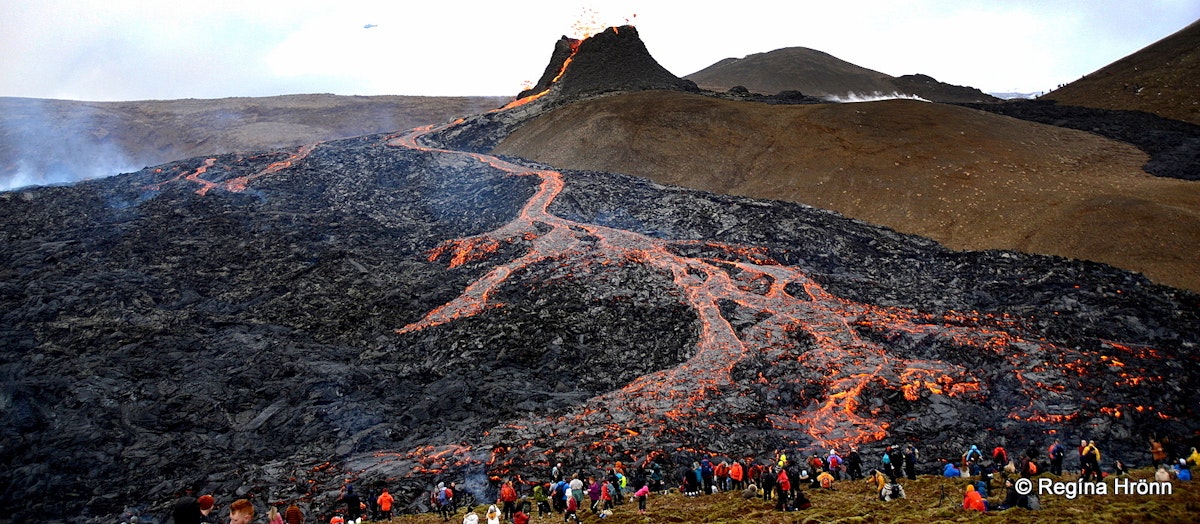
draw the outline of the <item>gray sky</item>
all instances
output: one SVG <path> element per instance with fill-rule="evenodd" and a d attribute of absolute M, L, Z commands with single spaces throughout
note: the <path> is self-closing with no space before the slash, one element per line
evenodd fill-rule
<path fill-rule="evenodd" d="M 1175 32 L 1200 18 L 1200 0 L 884 0 L 771 2 L 619 1 L 589 2 L 526 0 L 520 2 L 239 0 L 175 1 L 103 0 L 0 0 L 0 96 L 100 100 L 203 98 L 310 93 L 354 95 L 514 95 L 540 75 L 559 36 L 578 36 L 579 21 L 598 28 L 632 22 L 659 63 L 681 77 L 723 59 L 794 46 L 811 47 L 852 63 L 890 75 L 924 73 L 944 82 L 975 87 L 988 91 L 1044 91 L 1072 81 Z"/>

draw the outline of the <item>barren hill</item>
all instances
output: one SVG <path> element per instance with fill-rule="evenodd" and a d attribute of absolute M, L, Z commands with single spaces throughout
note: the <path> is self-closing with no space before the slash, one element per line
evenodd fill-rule
<path fill-rule="evenodd" d="M 162 100 L 120 102 L 90 102 L 21 98 L 0 98 L 0 189 L 30 184 L 64 182 L 106 176 L 196 155 L 295 147 L 325 140 L 405 129 L 491 109 L 505 103 L 506 97 L 483 97 L 342 96 L 322 94 L 245 98 Z"/>
<path fill-rule="evenodd" d="M 1132 146 L 1082 132 L 1022 121 L 960 107 L 902 100 L 854 104 L 779 106 L 725 101 L 683 93 L 648 92 L 592 100 L 557 109 L 522 127 L 501 143 L 494 152 L 534 159 L 562 168 L 617 171 L 715 192 L 795 201 L 842 212 L 848 216 L 933 238 L 954 249 L 1012 249 L 1098 261 L 1144 273 L 1159 282 L 1195 290 L 1200 288 L 1200 184 L 1153 177 L 1141 171 L 1147 155 Z"/>
<path fill-rule="evenodd" d="M 742 86 L 753 92 L 771 94 L 787 91 L 799 91 L 810 96 L 887 95 L 898 94 L 913 95 L 939 102 L 991 102 L 999 100 L 974 88 L 945 84 L 925 75 L 910 75 L 895 77 L 846 62 L 827 53 L 802 47 L 790 47 L 763 53 L 753 54 L 740 59 L 728 58 L 685 77 L 705 89 L 725 91 L 735 86 Z"/>
<path fill-rule="evenodd" d="M 1105 109 L 1145 111 L 1162 117 L 1200 124 L 1200 27 L 1200 20 L 1167 37 L 1080 79 L 1041 97 L 1064 104 Z"/>

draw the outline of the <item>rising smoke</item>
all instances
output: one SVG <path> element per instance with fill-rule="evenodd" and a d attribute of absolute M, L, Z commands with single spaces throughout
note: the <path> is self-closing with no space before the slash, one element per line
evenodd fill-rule
<path fill-rule="evenodd" d="M 0 192 L 23 187 L 70 183 L 138 170 L 138 164 L 126 154 L 119 140 L 120 126 L 117 118 L 98 105 L 51 100 L 12 98 L 0 99 L 3 115 L 0 119 Z"/>

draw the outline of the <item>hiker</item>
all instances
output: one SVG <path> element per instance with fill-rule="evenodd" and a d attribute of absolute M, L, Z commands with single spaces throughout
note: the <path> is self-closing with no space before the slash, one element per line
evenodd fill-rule
<path fill-rule="evenodd" d="M 378 507 L 382 517 L 389 520 L 391 519 L 392 507 L 394 501 L 394 497 L 389 492 L 387 488 L 383 488 L 382 492 L 376 500 Z"/>
<path fill-rule="evenodd" d="M 549 496 L 548 497 L 549 483 L 537 483 L 533 490 L 533 499 L 538 511 L 538 517 L 539 519 L 550 513 Z"/>
<path fill-rule="evenodd" d="M 1082 478 L 1086 482 L 1090 482 L 1094 478 L 1098 480 L 1102 480 L 1103 476 L 1100 469 L 1100 459 L 1101 455 L 1094 441 L 1090 439 L 1081 451 Z"/>
<path fill-rule="evenodd" d="M 852 447 L 850 453 L 846 459 L 847 473 L 851 480 L 857 480 L 863 478 L 862 467 L 862 458 L 858 451 L 857 447 Z"/>
<path fill-rule="evenodd" d="M 770 501 L 775 488 L 777 476 L 772 466 L 767 465 L 761 467 L 759 476 L 761 480 L 763 493 L 763 501 Z"/>
<path fill-rule="evenodd" d="M 1003 446 L 997 445 L 993 450 L 992 455 L 992 459 L 993 463 L 1002 466 L 1008 463 L 1008 455 L 1006 451 Z"/>
<path fill-rule="evenodd" d="M 947 478 L 954 478 L 962 476 L 962 472 L 957 468 L 953 462 L 947 461 L 943 469 L 943 476 Z"/>
<path fill-rule="evenodd" d="M 352 524 L 358 524 L 361 519 L 362 513 L 362 503 L 360 498 L 357 494 L 352 484 L 347 484 L 344 492 L 334 504 L 344 503 L 346 506 L 346 520 Z"/>
<path fill-rule="evenodd" d="M 1062 476 L 1062 466 L 1065 453 L 1065 448 L 1061 443 L 1059 439 L 1055 439 L 1053 443 L 1048 449 L 1048 455 L 1051 461 L 1050 468 L 1050 473 L 1057 476 Z"/>
<path fill-rule="evenodd" d="M 610 510 L 614 508 L 614 493 L 615 488 L 610 481 L 606 480 L 601 484 L 600 497 L 603 510 Z"/>
<path fill-rule="evenodd" d="M 502 517 L 506 520 L 512 521 L 512 517 L 516 510 L 516 503 L 518 496 L 511 480 L 506 480 L 501 486 L 499 494 L 499 501 L 502 505 Z"/>
<path fill-rule="evenodd" d="M 637 498 L 639 514 L 646 514 L 646 509 L 647 499 L 650 491 L 648 485 L 643 485 L 639 490 L 634 493 L 634 497 Z"/>
<path fill-rule="evenodd" d="M 701 459 L 700 467 L 700 471 L 702 486 L 702 491 L 705 495 L 713 493 L 714 472 L 714 468 L 711 462 L 708 458 Z"/>
<path fill-rule="evenodd" d="M 841 480 L 841 472 L 843 460 L 838 454 L 836 450 L 831 449 L 826 459 L 827 469 L 833 476 L 835 480 Z"/>
<path fill-rule="evenodd" d="M 880 500 L 887 502 L 888 501 L 904 498 L 906 497 L 903 487 L 899 482 L 893 479 L 878 490 Z"/>
<path fill-rule="evenodd" d="M 572 520 L 577 523 L 580 522 L 577 512 L 579 505 L 578 500 L 568 489 L 566 500 L 566 508 L 564 514 L 564 523 L 572 521 Z"/>
<path fill-rule="evenodd" d="M 788 497 L 792 487 L 786 469 L 780 469 L 776 481 L 778 501 L 777 500 L 776 509 L 782 511 L 786 510 Z"/>
<path fill-rule="evenodd" d="M 1192 476 L 1190 470 L 1186 466 L 1186 459 L 1180 459 L 1179 464 L 1174 465 L 1173 469 L 1177 479 L 1181 481 L 1192 481 Z"/>
<path fill-rule="evenodd" d="M 919 457 L 919 454 L 915 447 L 910 444 L 905 446 L 904 453 L 904 470 L 908 479 L 911 480 L 916 480 L 916 464 Z"/>
<path fill-rule="evenodd" d="M 714 486 L 719 491 L 727 491 L 730 489 L 729 482 L 729 465 L 726 461 L 722 461 L 714 467 Z"/>
<path fill-rule="evenodd" d="M 1154 476 L 1154 480 L 1157 482 L 1166 482 L 1170 481 L 1171 476 L 1165 464 L 1160 464 L 1156 470 Z"/>
<path fill-rule="evenodd" d="M 438 510 L 444 521 L 448 521 L 451 513 L 451 508 L 454 494 L 452 489 L 446 487 L 444 483 L 439 483 L 432 495 L 434 505 Z"/>
<path fill-rule="evenodd" d="M 596 513 L 601 509 L 600 507 L 602 490 L 602 483 L 593 476 L 589 476 L 586 485 L 587 493 L 590 503 L 589 509 L 592 513 Z"/>
<path fill-rule="evenodd" d="M 1152 456 L 1155 465 L 1166 463 L 1167 457 L 1164 447 L 1161 442 L 1153 438 L 1149 438 L 1150 449 L 1149 450 Z"/>
<path fill-rule="evenodd" d="M 814 489 L 820 487 L 817 478 L 821 473 L 826 472 L 827 466 L 825 462 L 817 453 L 813 453 L 808 462 L 809 468 L 808 472 L 811 479 L 811 485 Z"/>
<path fill-rule="evenodd" d="M 822 471 L 817 477 L 817 483 L 821 489 L 826 489 L 833 490 L 834 479 L 833 475 L 827 471 Z"/>
<path fill-rule="evenodd" d="M 732 482 L 731 490 L 741 491 L 745 486 L 744 480 L 745 478 L 745 472 L 742 463 L 738 460 L 734 460 L 729 469 L 729 477 Z"/>
<path fill-rule="evenodd" d="M 279 512 L 277 507 L 271 506 L 268 510 L 267 514 L 268 524 L 284 524 L 282 516 Z"/>
<path fill-rule="evenodd" d="M 967 485 L 963 501 L 963 508 L 966 510 L 984 512 L 988 511 L 987 507 L 987 503 L 976 490 L 974 485 Z"/>
<path fill-rule="evenodd" d="M 530 516 L 522 510 L 518 510 L 513 517 L 512 524 L 529 524 L 530 520 Z"/>
<path fill-rule="evenodd" d="M 661 465 L 657 462 L 654 462 L 651 466 L 650 481 L 651 489 L 660 492 L 664 490 L 663 482 L 664 478 Z"/>
<path fill-rule="evenodd" d="M 495 504 L 491 504 L 485 514 L 486 524 L 499 524 L 501 516 L 501 511 Z"/>
<path fill-rule="evenodd" d="M 1006 510 L 1015 507 L 1027 507 L 1028 505 L 1026 501 L 1023 505 L 1022 502 L 1023 497 L 1019 495 L 1011 479 L 1005 479 L 1005 485 L 1006 495 L 1004 500 L 996 509 L 1000 511 Z"/>

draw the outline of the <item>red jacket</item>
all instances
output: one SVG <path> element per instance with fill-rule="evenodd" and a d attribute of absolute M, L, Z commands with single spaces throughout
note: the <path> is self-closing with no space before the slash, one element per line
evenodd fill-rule
<path fill-rule="evenodd" d="M 518 498 L 515 490 L 511 484 L 505 484 L 500 491 L 500 500 L 504 502 L 515 502 Z"/>
<path fill-rule="evenodd" d="M 791 486 L 790 481 L 787 474 L 785 470 L 781 470 L 777 477 L 777 483 L 781 490 L 782 491 L 791 491 Z"/>

